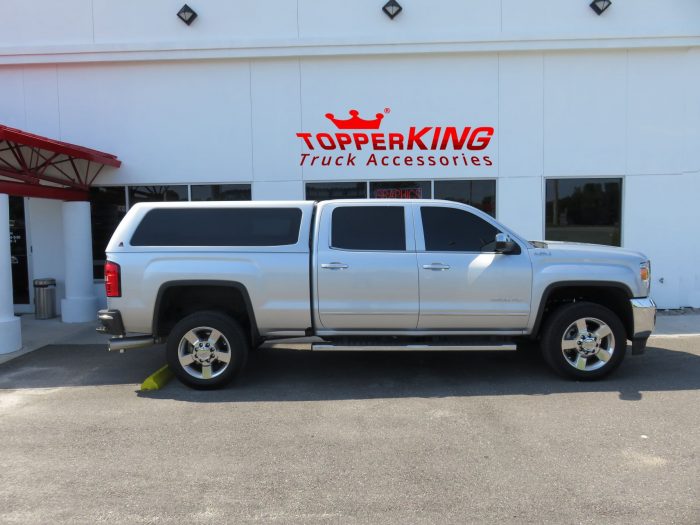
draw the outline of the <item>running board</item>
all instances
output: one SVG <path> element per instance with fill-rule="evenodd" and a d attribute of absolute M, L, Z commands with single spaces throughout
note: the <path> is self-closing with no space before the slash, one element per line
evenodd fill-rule
<path fill-rule="evenodd" d="M 359 344 L 354 345 L 342 344 L 318 343 L 313 343 L 310 350 L 317 351 L 461 351 L 516 351 L 516 344 L 490 344 L 468 345 L 429 344 L 383 345 Z"/>

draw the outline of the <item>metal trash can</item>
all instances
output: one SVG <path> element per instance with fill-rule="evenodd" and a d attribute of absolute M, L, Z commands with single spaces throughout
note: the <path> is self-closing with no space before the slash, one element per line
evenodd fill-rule
<path fill-rule="evenodd" d="M 52 278 L 47 278 L 43 279 L 36 279 L 33 281 L 34 289 L 35 315 L 35 319 L 48 319 L 56 317 L 56 281 Z"/>

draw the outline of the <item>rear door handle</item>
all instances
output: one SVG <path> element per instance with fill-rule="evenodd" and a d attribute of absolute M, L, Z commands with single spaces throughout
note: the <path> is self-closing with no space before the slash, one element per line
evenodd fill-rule
<path fill-rule="evenodd" d="M 323 263 L 321 264 L 321 268 L 325 269 L 336 270 L 343 270 L 349 268 L 349 265 L 339 262 L 333 262 L 329 263 Z"/>
<path fill-rule="evenodd" d="M 422 265 L 423 269 L 436 271 L 440 271 L 449 270 L 450 266 L 446 264 L 440 263 L 430 263 L 432 264 L 428 264 Z"/>

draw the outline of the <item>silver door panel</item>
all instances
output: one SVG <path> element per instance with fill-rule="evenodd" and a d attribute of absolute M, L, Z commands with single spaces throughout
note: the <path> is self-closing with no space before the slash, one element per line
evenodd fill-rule
<path fill-rule="evenodd" d="M 412 208 L 404 205 L 406 232 L 406 251 L 367 251 L 338 249 L 331 247 L 331 214 L 336 207 L 354 205 L 347 203 L 336 205 L 328 204 L 323 207 L 318 222 L 317 250 L 315 256 L 316 291 L 319 321 L 324 329 L 339 330 L 415 329 L 418 321 L 418 276 L 413 229 Z M 375 205 L 387 205 L 379 200 Z M 365 201 L 358 204 L 368 206 Z"/>

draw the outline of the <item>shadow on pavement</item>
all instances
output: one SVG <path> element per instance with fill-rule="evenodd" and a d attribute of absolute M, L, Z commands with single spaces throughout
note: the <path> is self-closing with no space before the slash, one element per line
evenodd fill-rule
<path fill-rule="evenodd" d="M 146 377 L 164 364 L 165 360 L 163 347 L 151 347 L 121 354 L 107 352 L 107 345 L 48 345 L 0 365 L 0 389 L 49 388 L 72 386 L 87 386 L 141 383 Z"/>
<path fill-rule="evenodd" d="M 549 371 L 537 353 L 522 352 L 406 353 L 386 352 L 317 353 L 279 348 L 254 351 L 243 377 L 227 388 L 216 391 L 197 391 L 185 387 L 174 379 L 160 391 L 138 392 L 139 396 L 151 399 L 172 399 L 199 403 L 206 402 L 301 401 L 413 397 L 434 398 L 454 396 L 509 395 L 542 395 L 577 392 L 617 392 L 622 400 L 640 400 L 645 391 L 695 390 L 700 388 L 700 356 L 681 351 L 674 351 L 650 346 L 644 356 L 628 356 L 620 368 L 609 378 L 595 382 L 578 382 L 560 378 Z M 163 347 L 157 347 L 135 350 L 121 354 L 109 354 L 102 345 L 56 346 L 45 347 L 0 366 L 0 389 L 10 389 L 127 384 L 139 384 L 164 363 Z"/>

